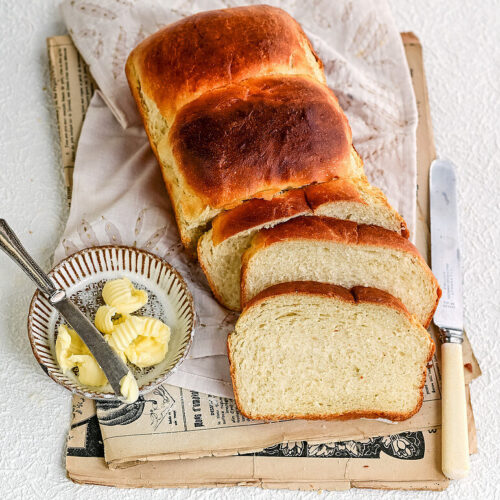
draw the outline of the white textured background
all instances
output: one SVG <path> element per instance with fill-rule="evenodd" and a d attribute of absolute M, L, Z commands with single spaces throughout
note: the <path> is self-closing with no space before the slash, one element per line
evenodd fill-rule
<path fill-rule="evenodd" d="M 248 489 L 199 490 L 116 490 L 91 486 L 76 486 L 66 479 L 63 464 L 63 452 L 70 411 L 70 396 L 45 376 L 32 357 L 26 333 L 27 308 L 35 287 L 4 256 L 0 256 L 0 495 L 5 498 L 69 498 L 90 499 L 99 496 L 124 500 L 131 498 L 252 498 L 299 499 L 334 498 L 475 498 L 479 499 L 500 498 L 498 402 L 500 398 L 499 384 L 500 286 L 499 256 L 500 238 L 500 167 L 499 163 L 500 3 L 495 0 L 471 1 L 389 0 L 400 31 L 415 31 L 423 45 L 435 136 L 438 153 L 453 160 L 459 167 L 459 196 L 462 219 L 462 241 L 464 261 L 465 324 L 484 374 L 472 387 L 480 453 L 472 458 L 472 472 L 468 479 L 452 483 L 446 493 L 361 491 L 324 494 Z M 65 32 L 57 6 L 58 0 L 31 1 L 0 0 L 0 217 L 5 217 L 37 260 L 47 269 L 67 215 L 57 144 L 56 128 L 49 91 L 45 37 Z"/>

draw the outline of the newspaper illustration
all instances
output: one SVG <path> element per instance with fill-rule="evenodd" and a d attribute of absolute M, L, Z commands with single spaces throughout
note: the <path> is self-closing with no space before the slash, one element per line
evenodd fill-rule
<path fill-rule="evenodd" d="M 99 404 L 97 410 L 93 401 L 74 397 L 74 418 L 68 441 L 67 466 L 69 476 L 76 481 L 123 486 L 208 486 L 245 484 L 269 487 L 315 489 L 346 489 L 354 486 L 411 489 L 442 489 L 448 484 L 436 466 L 438 462 L 441 402 L 439 357 L 435 356 L 428 369 L 422 410 L 411 419 L 397 424 L 376 420 L 332 421 L 289 421 L 268 423 L 247 420 L 238 412 L 234 400 L 198 393 L 165 384 L 132 405 L 123 405 L 117 402 Z M 48 42 L 54 96 L 61 138 L 64 171 L 71 171 L 78 135 L 87 105 L 94 88 L 85 66 L 69 37 L 52 37 Z M 466 385 L 481 373 L 467 338 L 464 344 L 464 364 Z M 369 461 L 347 479 L 344 475 L 345 460 L 356 458 Z M 469 415 L 471 452 L 475 451 L 475 430 L 471 407 L 469 402 Z M 427 230 L 425 212 L 420 220 L 419 236 Z M 417 462 L 421 465 L 408 471 L 400 464 Z M 69 195 L 71 191 L 71 177 L 68 173 L 65 177 Z M 289 458 L 296 458 L 297 466 L 290 469 Z M 198 458 L 194 467 L 192 461 L 180 460 L 184 458 Z M 75 98 L 80 107 L 67 105 Z M 327 464 L 317 466 L 320 460 L 328 460 Z M 375 460 L 383 465 L 374 467 Z M 414 78 L 418 71 L 412 68 Z"/>

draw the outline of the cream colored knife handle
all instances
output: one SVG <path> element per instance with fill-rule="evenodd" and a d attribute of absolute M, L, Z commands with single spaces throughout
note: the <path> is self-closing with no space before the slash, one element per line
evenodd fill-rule
<path fill-rule="evenodd" d="M 468 437 L 468 429 L 466 407 L 462 349 L 461 343 L 444 342 L 441 346 L 442 388 L 442 471 L 449 479 L 458 479 L 466 477 L 470 469 Z"/>

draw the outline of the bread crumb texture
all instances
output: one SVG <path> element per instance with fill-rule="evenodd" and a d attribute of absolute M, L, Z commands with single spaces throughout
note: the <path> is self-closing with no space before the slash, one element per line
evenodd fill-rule
<path fill-rule="evenodd" d="M 228 344 L 234 388 L 240 410 L 249 417 L 254 419 L 319 418 L 378 416 L 398 420 L 408 418 L 420 408 L 427 363 L 433 353 L 434 345 L 426 330 L 413 318 L 401 311 L 387 305 L 362 302 L 347 302 L 342 299 L 312 294 L 299 294 L 289 293 L 265 298 L 250 306 L 241 316 L 228 340 Z"/>

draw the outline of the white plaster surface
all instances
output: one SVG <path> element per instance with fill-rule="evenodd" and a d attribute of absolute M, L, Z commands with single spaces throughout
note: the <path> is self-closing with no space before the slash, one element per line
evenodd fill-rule
<path fill-rule="evenodd" d="M 70 411 L 70 397 L 64 390 L 49 380 L 35 363 L 26 335 L 26 315 L 34 286 L 4 256 L 0 255 L 0 493 L 3 498 L 105 498 L 125 500 L 131 498 L 200 498 L 210 500 L 218 498 L 285 499 L 348 498 L 500 498 L 499 453 L 498 385 L 499 347 L 500 273 L 499 268 L 500 170 L 498 151 L 500 147 L 499 119 L 500 53 L 500 3 L 494 0 L 472 1 L 390 0 L 400 31 L 413 30 L 419 37 L 424 47 L 434 129 L 438 153 L 453 160 L 459 166 L 460 204 L 462 219 L 462 251 L 464 259 L 465 324 L 484 375 L 472 385 L 472 396 L 476 419 L 480 453 L 472 458 L 472 470 L 469 478 L 452 483 L 445 493 L 352 490 L 344 493 L 287 492 L 237 488 L 217 490 L 120 490 L 91 486 L 76 486 L 66 478 L 63 465 L 63 452 Z M 34 1 L 0 0 L 0 216 L 7 219 L 35 258 L 47 269 L 67 216 L 54 119 L 49 91 L 45 37 L 65 32 L 55 0 Z"/>

